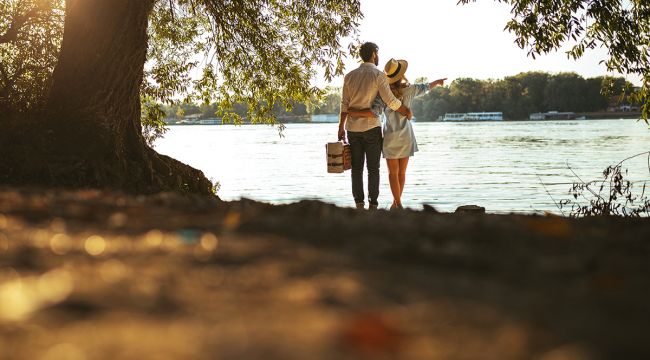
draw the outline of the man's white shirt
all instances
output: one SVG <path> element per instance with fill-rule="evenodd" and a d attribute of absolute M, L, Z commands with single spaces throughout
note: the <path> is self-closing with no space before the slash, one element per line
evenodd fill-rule
<path fill-rule="evenodd" d="M 391 91 L 385 74 L 380 70 L 373 63 L 365 62 L 345 76 L 342 93 L 341 112 L 347 112 L 351 109 L 357 110 L 370 109 L 372 102 L 378 94 L 387 106 L 395 111 L 399 109 L 402 104 L 400 100 L 395 97 Z M 354 117 L 348 116 L 345 126 L 346 131 L 359 132 L 363 132 L 382 125 L 381 120 L 375 117 Z"/>

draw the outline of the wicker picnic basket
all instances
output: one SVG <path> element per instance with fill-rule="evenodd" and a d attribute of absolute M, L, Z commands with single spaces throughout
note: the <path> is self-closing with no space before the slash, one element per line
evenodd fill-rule
<path fill-rule="evenodd" d="M 350 145 L 341 141 L 331 142 L 326 144 L 327 165 L 327 169 L 328 173 L 342 173 L 346 170 L 351 169 L 351 158 Z"/>

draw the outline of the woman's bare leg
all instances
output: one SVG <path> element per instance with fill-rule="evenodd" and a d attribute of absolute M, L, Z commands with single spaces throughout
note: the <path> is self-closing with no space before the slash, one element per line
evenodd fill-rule
<path fill-rule="evenodd" d="M 401 188 L 399 180 L 399 159 L 386 159 L 389 173 L 389 182 L 391 190 L 394 200 L 391 209 L 397 207 L 401 207 Z"/>
<path fill-rule="evenodd" d="M 399 163 L 399 169 L 398 176 L 400 187 L 400 205 L 401 203 L 401 196 L 403 192 L 405 183 L 405 175 L 409 160 L 409 157 L 404 158 L 398 159 Z"/>

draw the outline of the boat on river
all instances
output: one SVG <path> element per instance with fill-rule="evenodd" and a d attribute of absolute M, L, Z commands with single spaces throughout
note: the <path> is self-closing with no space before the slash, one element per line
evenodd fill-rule
<path fill-rule="evenodd" d="M 442 121 L 503 121 L 503 112 L 471 112 L 469 113 L 446 113 L 442 119 Z"/>
<path fill-rule="evenodd" d="M 577 119 L 575 112 L 566 112 L 550 111 L 543 113 L 534 113 L 529 115 L 529 120 L 570 120 Z"/>

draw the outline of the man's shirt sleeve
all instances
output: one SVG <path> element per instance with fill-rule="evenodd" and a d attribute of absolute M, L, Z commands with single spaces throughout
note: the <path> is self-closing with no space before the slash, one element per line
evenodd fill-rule
<path fill-rule="evenodd" d="M 377 76 L 377 82 L 379 94 L 382 99 L 390 109 L 397 111 L 400 108 L 402 104 L 400 100 L 395 97 L 390 89 L 386 76 L 381 74 Z"/>
<path fill-rule="evenodd" d="M 344 79 L 344 83 L 343 83 L 341 100 L 340 111 L 341 113 L 345 112 L 347 113 L 349 109 L 349 105 L 350 99 L 348 85 L 348 79 L 347 75 Z"/>

